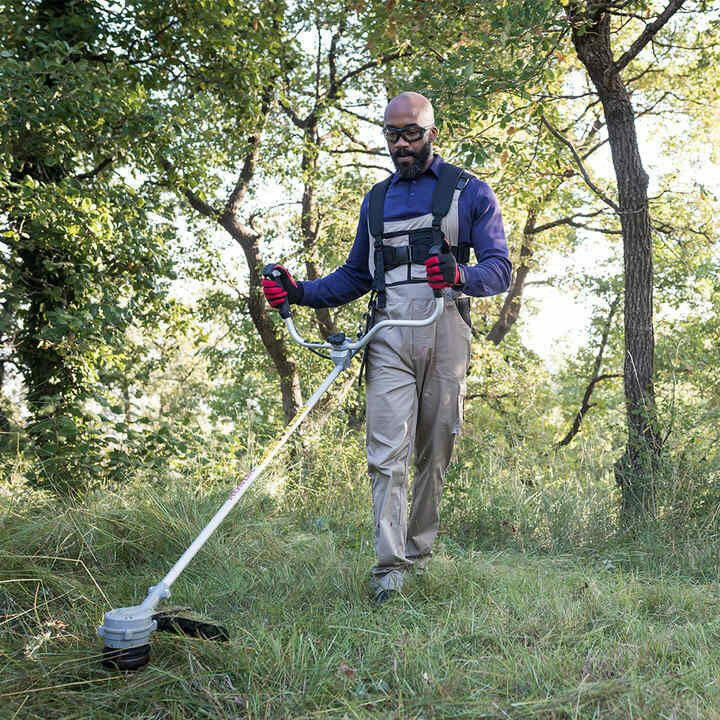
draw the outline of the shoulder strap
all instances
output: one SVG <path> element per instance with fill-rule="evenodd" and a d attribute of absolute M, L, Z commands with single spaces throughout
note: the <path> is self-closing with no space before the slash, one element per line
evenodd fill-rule
<path fill-rule="evenodd" d="M 433 226 L 438 225 L 441 221 L 448 213 L 450 209 L 454 193 L 456 189 L 464 189 L 471 177 L 465 170 L 447 163 L 443 163 L 440 167 L 438 181 L 435 188 L 432 199 Z"/>
<path fill-rule="evenodd" d="M 373 237 L 377 239 L 382 237 L 384 229 L 384 204 L 385 196 L 391 180 L 391 176 L 374 185 L 370 192 L 368 217 L 370 230 Z"/>

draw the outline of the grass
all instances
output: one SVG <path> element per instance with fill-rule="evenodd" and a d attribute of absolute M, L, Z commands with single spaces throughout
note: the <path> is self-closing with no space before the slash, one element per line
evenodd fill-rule
<path fill-rule="evenodd" d="M 323 494 L 317 476 L 327 459 L 313 457 L 284 498 L 252 491 L 174 585 L 172 603 L 189 606 L 227 625 L 233 639 L 224 645 L 155 633 L 150 667 L 134 675 L 102 669 L 97 658 L 102 645 L 94 632 L 106 609 L 140 602 L 151 584 L 161 578 L 222 501 L 224 492 L 182 481 L 160 489 L 130 483 L 120 491 L 102 490 L 81 502 L 61 504 L 38 495 L 5 494 L 0 524 L 0 718 L 228 718 L 709 718 L 720 718 L 720 631 L 717 551 L 700 538 L 682 548 L 652 534 L 621 542 L 596 530 L 603 507 L 559 541 L 559 528 L 572 514 L 561 498 L 578 507 L 578 497 L 564 490 L 553 495 L 551 478 L 543 491 L 501 478 L 502 487 L 468 491 L 461 466 L 449 480 L 445 529 L 427 573 L 410 577 L 401 596 L 379 609 L 371 605 L 366 581 L 373 560 L 368 487 L 351 478 L 356 464 L 343 455 L 343 473 L 332 473 L 336 484 Z M 496 513 L 480 511 L 494 502 Z"/>

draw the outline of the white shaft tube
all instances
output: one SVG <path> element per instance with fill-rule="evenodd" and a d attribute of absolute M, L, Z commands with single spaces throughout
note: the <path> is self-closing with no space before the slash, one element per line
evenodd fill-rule
<path fill-rule="evenodd" d="M 293 419 L 280 438 L 267 449 L 259 464 L 254 467 L 245 477 L 242 482 L 233 489 L 225 502 L 179 559 L 160 583 L 164 588 L 169 588 L 221 523 L 247 490 L 262 473 L 302 422 L 310 411 L 329 388 L 344 368 L 340 365 L 336 365 L 315 392 L 308 400 L 302 409 Z"/>

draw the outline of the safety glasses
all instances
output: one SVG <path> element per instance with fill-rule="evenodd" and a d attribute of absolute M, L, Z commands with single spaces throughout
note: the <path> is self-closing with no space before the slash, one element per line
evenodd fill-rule
<path fill-rule="evenodd" d="M 415 142 L 423 138 L 425 134 L 432 126 L 423 127 L 416 124 L 410 124 L 400 128 L 392 126 L 385 126 L 383 129 L 383 135 L 389 143 L 394 144 L 402 137 L 406 142 L 411 143 Z"/>

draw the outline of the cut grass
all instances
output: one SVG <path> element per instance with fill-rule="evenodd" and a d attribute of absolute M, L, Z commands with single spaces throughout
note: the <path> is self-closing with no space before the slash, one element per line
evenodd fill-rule
<path fill-rule="evenodd" d="M 94 632 L 106 609 L 140 602 L 151 585 L 161 578 L 222 500 L 222 495 L 199 496 L 189 487 L 177 486 L 162 494 L 130 486 L 122 494 L 100 493 L 82 504 L 57 505 L 40 499 L 14 503 L 3 512 L 0 528 L 0 718 L 366 718 L 718 718 L 720 665 L 717 583 L 681 572 L 657 573 L 655 561 L 634 562 L 628 546 L 583 549 L 583 555 L 464 548 L 452 535 L 444 536 L 426 574 L 410 577 L 400 598 L 374 609 L 366 585 L 372 558 L 369 498 L 363 488 L 342 508 L 318 508 L 316 523 L 307 510 L 298 515 L 255 492 L 234 512 L 173 587 L 173 603 L 190 606 L 228 626 L 233 640 L 222 644 L 154 634 L 150 667 L 133 675 L 108 671 L 99 665 L 100 642 Z"/>

